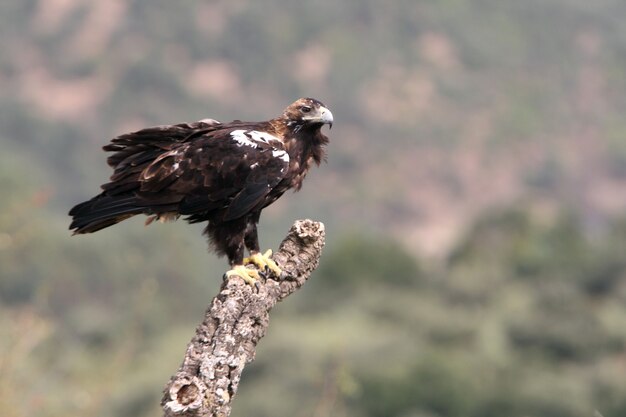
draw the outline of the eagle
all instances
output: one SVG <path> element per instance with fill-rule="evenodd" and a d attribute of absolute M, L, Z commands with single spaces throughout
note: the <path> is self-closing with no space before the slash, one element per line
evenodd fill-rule
<path fill-rule="evenodd" d="M 114 170 L 108 183 L 101 185 L 102 192 L 94 197 L 73 207 L 68 214 L 73 218 L 69 228 L 76 234 L 93 233 L 139 214 L 147 215 L 146 225 L 155 220 L 165 221 L 174 220 L 182 216 L 190 223 L 208 222 L 204 231 L 208 238 L 209 246 L 220 256 L 226 256 L 231 268 L 224 276 L 239 276 L 252 285 L 258 285 L 259 273 L 244 266 L 253 263 L 263 271 L 281 276 L 282 271 L 271 258 L 271 250 L 262 253 L 259 246 L 257 228 L 262 210 L 291 189 L 300 190 L 304 179 L 313 164 L 319 165 L 325 158 L 325 147 L 330 140 L 321 131 L 325 123 L 332 129 L 333 117 L 331 111 L 318 100 L 311 98 L 300 98 L 286 108 L 280 116 L 264 122 L 248 122 L 236 120 L 225 124 L 213 119 L 204 119 L 196 122 L 152 127 L 121 135 L 102 148 L 111 153 L 106 162 Z M 244 258 L 246 248 L 250 257 Z"/>

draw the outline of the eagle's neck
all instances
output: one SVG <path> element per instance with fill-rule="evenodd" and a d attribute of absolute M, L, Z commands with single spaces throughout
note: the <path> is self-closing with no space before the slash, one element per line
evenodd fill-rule
<path fill-rule="evenodd" d="M 298 190 L 301 186 L 305 176 L 313 164 L 319 165 L 325 158 L 325 146 L 329 140 L 321 131 L 321 125 L 312 125 L 292 123 L 283 119 L 278 119 L 274 125 L 277 129 L 278 137 L 281 137 L 285 148 L 290 158 L 289 176 L 291 181 L 291 186 Z"/>

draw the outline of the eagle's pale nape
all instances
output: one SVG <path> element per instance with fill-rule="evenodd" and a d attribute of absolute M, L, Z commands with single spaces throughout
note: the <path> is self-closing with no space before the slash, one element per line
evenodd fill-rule
<path fill-rule="evenodd" d="M 302 98 L 289 105 L 279 117 L 263 122 L 245 122 L 237 120 L 225 124 L 208 118 L 197 122 L 151 127 L 116 137 L 103 149 L 111 154 L 106 161 L 114 169 L 110 181 L 102 186 L 103 191 L 93 198 L 74 207 L 69 213 L 73 218 L 70 228 L 76 234 L 91 233 L 113 225 L 138 214 L 149 215 L 148 224 L 154 220 L 169 220 L 184 216 L 189 223 L 208 222 L 205 231 L 211 246 L 219 256 L 226 255 L 231 266 L 226 276 L 241 276 L 247 283 L 254 284 L 259 277 L 256 271 L 244 265 L 252 263 L 265 273 L 280 276 L 281 268 L 270 258 L 271 252 L 262 253 L 258 244 L 257 227 L 262 209 L 273 203 L 289 189 L 299 190 L 308 171 L 313 164 L 319 165 L 325 156 L 325 146 L 329 140 L 320 130 L 325 123 L 332 127 L 333 115 L 320 101 L 310 98 Z M 244 259 L 246 248 L 251 255 Z"/>

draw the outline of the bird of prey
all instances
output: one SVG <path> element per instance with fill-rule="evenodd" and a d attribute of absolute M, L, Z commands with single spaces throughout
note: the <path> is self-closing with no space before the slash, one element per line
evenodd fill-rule
<path fill-rule="evenodd" d="M 189 223 L 208 222 L 204 232 L 208 236 L 210 245 L 219 256 L 226 255 L 231 266 L 226 276 L 238 275 L 250 284 L 257 284 L 259 273 L 244 266 L 250 263 L 280 276 L 282 270 L 270 259 L 271 250 L 261 253 L 258 241 L 257 227 L 262 209 L 274 202 L 288 189 L 299 190 L 306 175 L 313 164 L 319 165 L 325 158 L 325 146 L 329 140 L 320 130 L 325 123 L 332 127 L 333 115 L 320 101 L 310 98 L 301 98 L 288 106 L 280 116 L 264 122 L 247 122 L 236 120 L 226 124 L 208 118 L 197 122 L 151 127 L 116 137 L 102 149 L 111 153 L 107 160 L 113 171 L 110 181 L 101 186 L 103 191 L 95 197 L 72 208 L 69 213 L 73 218 L 70 228 L 76 234 L 92 233 L 120 222 L 137 214 L 149 215 L 146 225 L 155 220 L 168 221 L 184 216 Z M 244 259 L 244 249 L 248 249 L 250 256 Z"/>

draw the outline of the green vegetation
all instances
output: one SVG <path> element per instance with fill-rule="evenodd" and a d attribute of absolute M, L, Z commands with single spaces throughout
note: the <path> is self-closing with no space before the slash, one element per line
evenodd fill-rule
<path fill-rule="evenodd" d="M 93 194 L 109 174 L 100 147 L 117 134 L 140 127 L 205 118 L 267 119 L 299 96 L 313 96 L 325 102 L 335 114 L 328 163 L 310 174 L 301 193 L 287 196 L 264 213 L 260 230 L 263 248 L 275 248 L 294 219 L 309 217 L 325 222 L 329 241 L 318 271 L 304 289 L 275 308 L 269 332 L 259 347 L 256 362 L 246 369 L 233 415 L 249 416 L 426 417 L 591 417 L 596 410 L 605 417 L 626 416 L 626 124 L 626 25 L 626 3 L 615 0 L 531 0 L 361 1 L 130 1 L 27 0 L 0 3 L 0 416 L 157 416 L 161 389 L 180 362 L 187 342 L 219 284 L 226 263 L 207 253 L 200 225 L 169 224 L 144 227 L 140 218 L 90 236 L 69 237 L 67 210 Z"/>
<path fill-rule="evenodd" d="M 580 221 L 566 214 L 546 223 L 518 209 L 486 214 L 478 220 L 445 263 L 409 269 L 403 280 L 393 279 L 399 268 L 391 259 L 408 256 L 396 247 L 391 258 L 387 251 L 389 244 L 350 236 L 329 253 L 314 282 L 303 292 L 309 296 L 278 307 L 270 333 L 242 387 L 242 396 L 237 408 L 242 414 L 269 416 L 276 412 L 273 401 L 262 401 L 268 393 L 288 403 L 287 409 L 297 409 L 300 403 L 311 409 L 333 408 L 333 415 L 386 416 L 586 416 L 598 409 L 604 416 L 621 416 L 625 411 L 626 385 L 621 364 L 626 344 L 624 300 L 626 296 L 626 265 L 622 251 L 626 247 L 625 222 L 616 222 L 607 235 L 593 243 L 583 236 Z M 367 265 L 375 260 L 379 280 L 370 281 Z M 349 274 L 354 268 L 353 250 L 367 254 L 356 266 L 357 275 Z M 534 256 L 548 250 L 550 257 Z M 300 369 L 296 375 L 284 367 Z M 347 292 L 344 287 L 346 278 L 351 286 Z"/>

